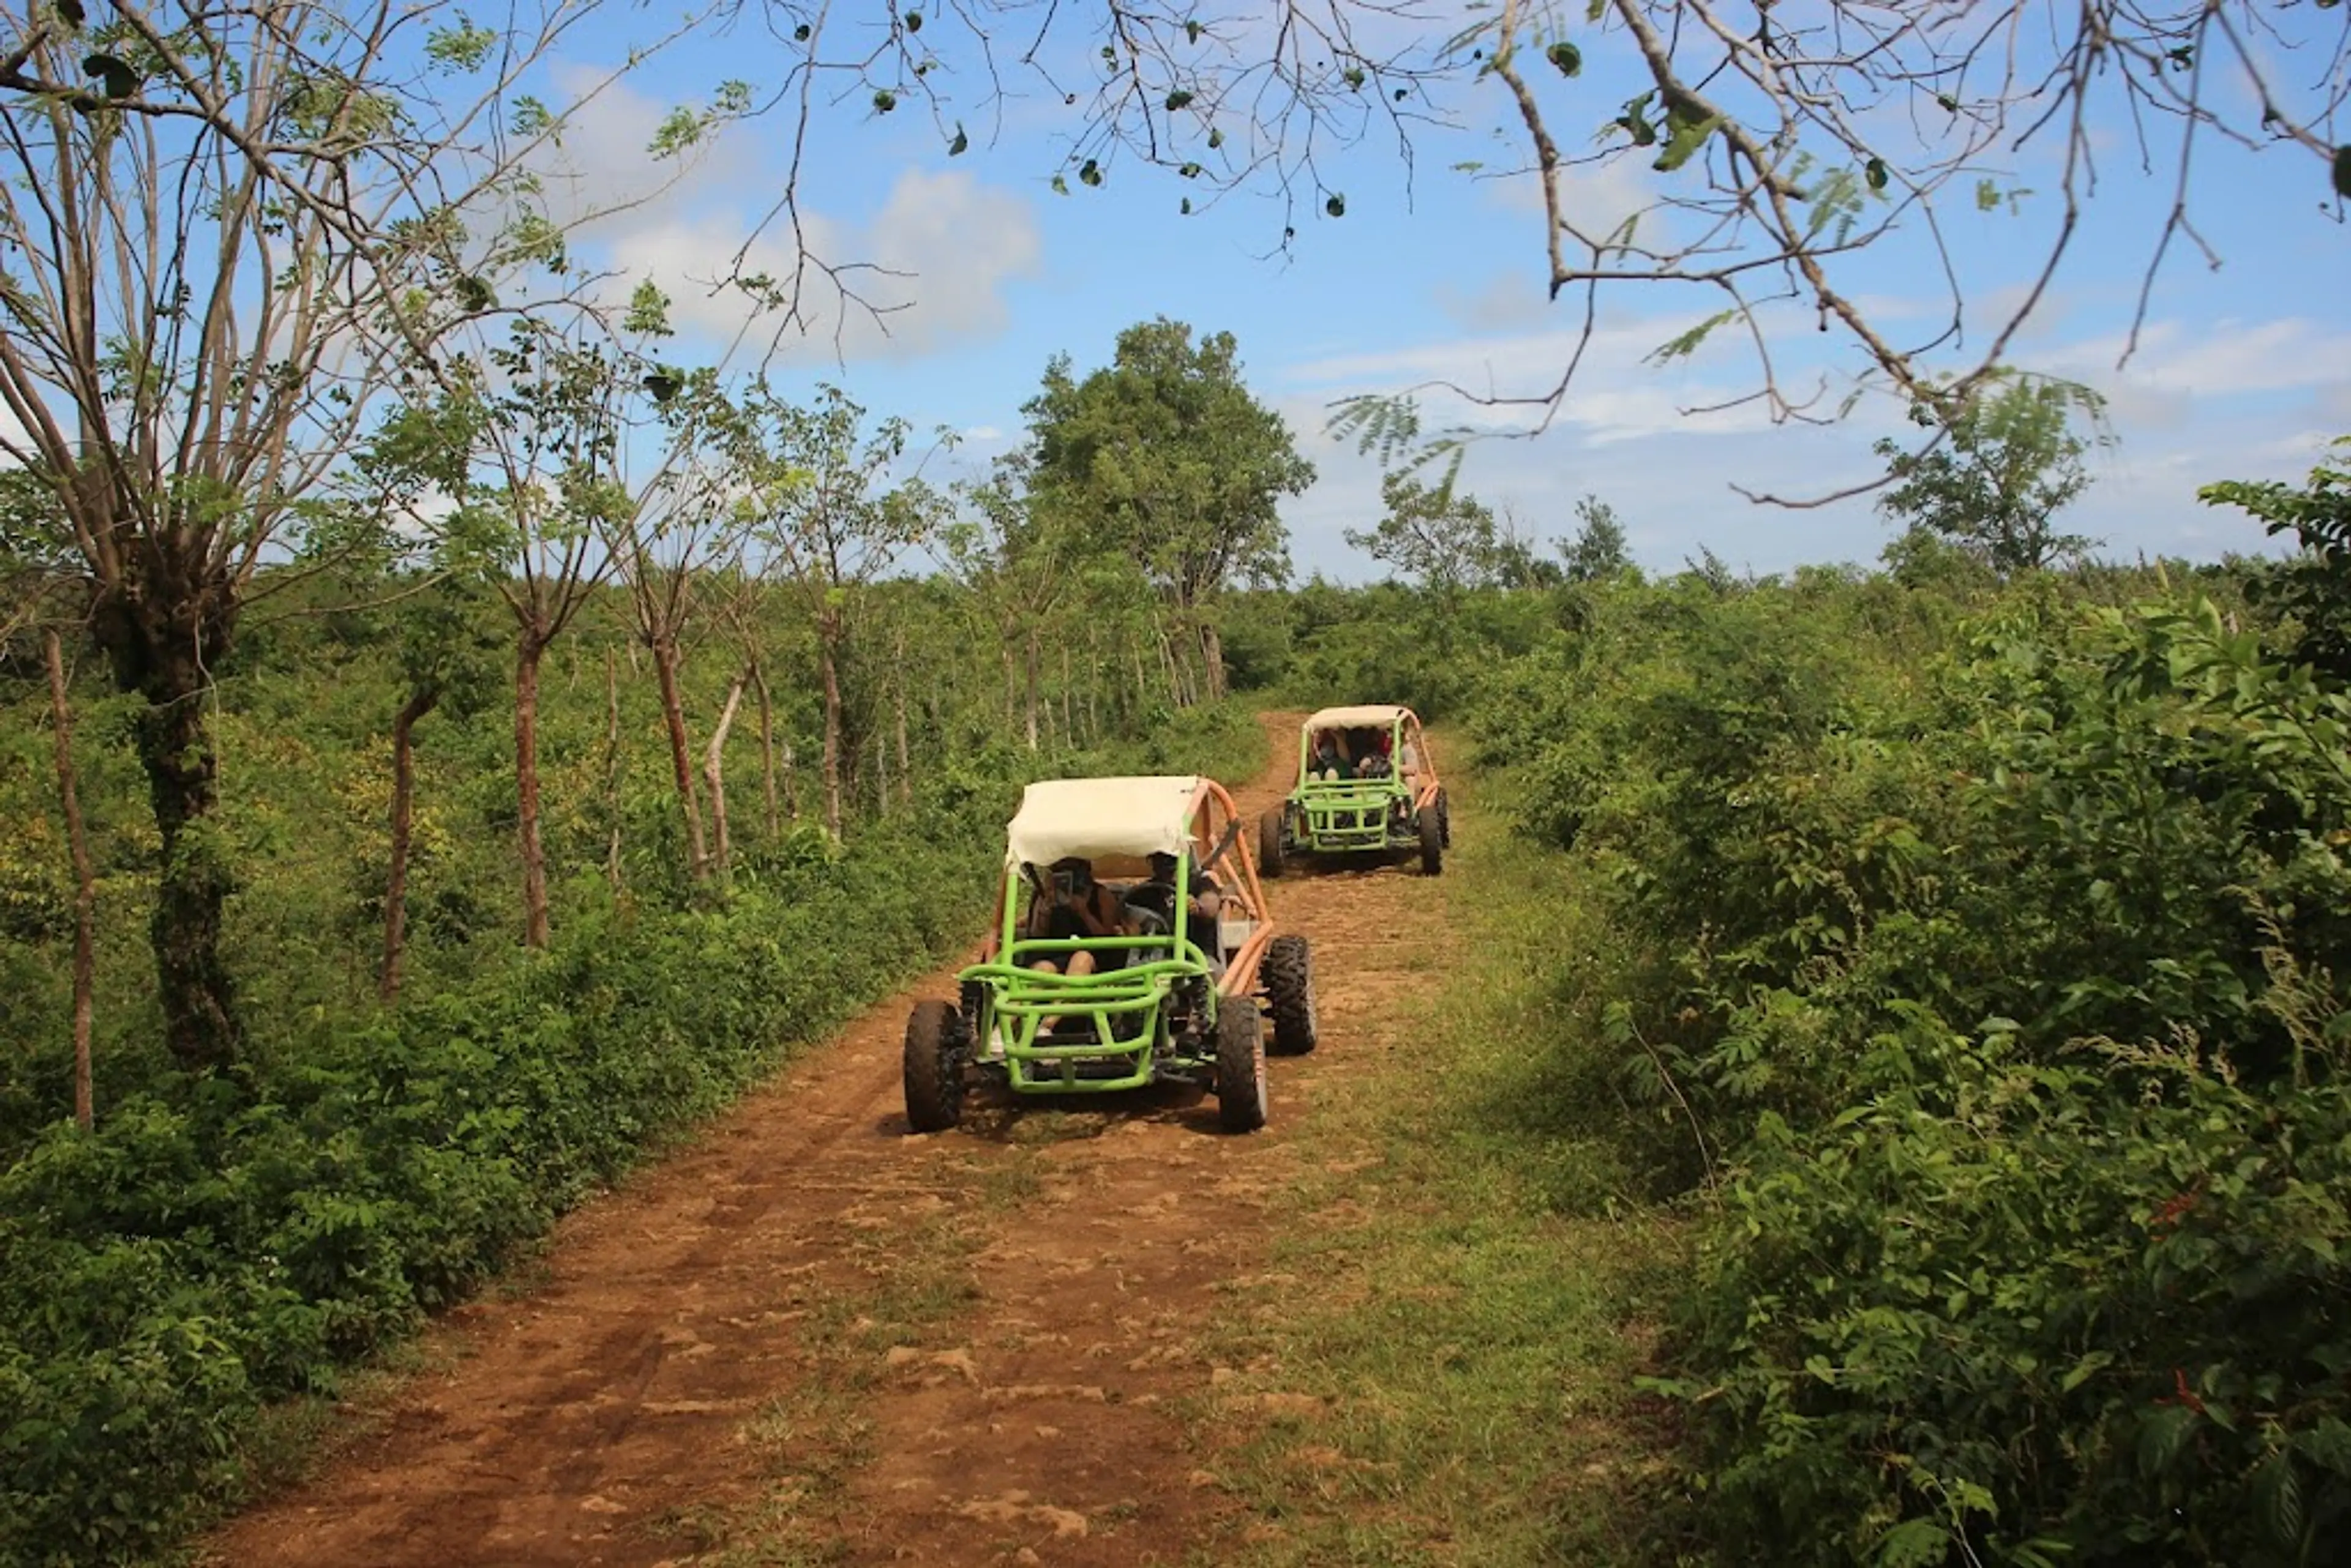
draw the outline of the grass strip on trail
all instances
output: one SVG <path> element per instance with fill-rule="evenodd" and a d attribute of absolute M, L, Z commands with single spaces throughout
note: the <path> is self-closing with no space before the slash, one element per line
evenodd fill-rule
<path fill-rule="evenodd" d="M 1636 1562 L 1643 1549 L 1644 1498 L 1664 1484 L 1667 1435 L 1633 1389 L 1649 1339 L 1646 1318 L 1685 1255 L 1676 1226 L 1634 1198 L 1614 1147 L 1624 1115 L 1586 998 L 1605 936 L 1581 928 L 1566 862 L 1531 848 L 1456 796 L 1457 851 L 1441 879 L 1383 878 L 1398 909 L 1400 950 L 1426 977 L 1314 1061 L 1327 1086 L 1296 1139 L 1302 1172 L 1267 1277 L 1243 1283 L 1253 1327 L 1228 1375 L 1205 1394 L 1194 1414 L 1219 1479 L 1249 1511 L 1229 1539 L 1202 1545 L 1197 1561 L 1249 1563 L 1611 1563 Z M 1336 878 L 1306 896 L 1333 896 L 1346 889 Z"/>

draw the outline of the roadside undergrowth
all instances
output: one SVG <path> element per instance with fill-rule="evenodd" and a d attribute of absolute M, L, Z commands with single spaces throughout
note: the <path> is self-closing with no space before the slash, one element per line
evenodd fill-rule
<path fill-rule="evenodd" d="M 1317 1064 L 1346 1087 L 1325 1095 L 1296 1136 L 1301 1167 L 1267 1279 L 1236 1282 L 1252 1328 L 1233 1348 L 1234 1367 L 1189 1412 L 1220 1481 L 1246 1508 L 1225 1539 L 1202 1545 L 1196 1561 L 1252 1563 L 1630 1563 L 1655 1555 L 1643 1521 L 1670 1480 L 1669 1432 L 1633 1387 L 1652 1341 L 1651 1315 L 1687 1256 L 1681 1226 L 1642 1197 L 1598 1021 L 1610 943 L 1577 898 L 1565 860 L 1510 840 L 1501 820 L 1456 799 L 1457 848 L 1442 879 L 1412 884 L 1406 919 L 1427 946 L 1406 962 L 1437 959 L 1437 983 L 1401 988 L 1399 1003 L 1331 1048 L 1350 1057 Z"/>

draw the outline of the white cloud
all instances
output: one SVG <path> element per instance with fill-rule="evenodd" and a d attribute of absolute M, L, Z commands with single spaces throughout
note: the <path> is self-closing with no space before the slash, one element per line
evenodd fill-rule
<path fill-rule="evenodd" d="M 2141 332 L 2136 353 L 2118 366 L 2128 341 L 2126 334 L 2117 331 L 2081 341 L 2041 357 L 2035 368 L 2073 375 L 2102 390 L 2133 389 L 2201 397 L 2319 388 L 2338 389 L 2351 383 L 2351 333 L 2300 317 L 2249 323 L 2230 318 L 2196 329 L 2178 320 L 2155 320 Z"/>
<path fill-rule="evenodd" d="M 1577 328 L 1442 340 L 1389 349 L 1329 356 L 1290 366 L 1283 378 L 1293 385 L 1332 388 L 1332 396 L 1361 392 L 1393 392 L 1443 383 L 1463 389 L 1470 399 L 1433 394 L 1424 399 L 1427 422 L 1499 432 L 1526 429 L 1541 418 L 1539 405 L 1499 400 L 1540 398 L 1552 390 L 1583 345 L 1573 382 L 1561 401 L 1554 424 L 1579 430 L 1593 442 L 1634 440 L 1652 435 L 1711 436 L 1772 428 L 1769 407 L 1761 399 L 1740 402 L 1762 382 L 1741 330 L 1733 323 L 1719 327 L 1689 357 L 1665 363 L 1651 362 L 1659 347 L 1708 319 L 1708 313 L 1690 311 L 1600 323 L 1584 343 Z M 1783 369 L 1783 388 L 1792 398 L 1810 392 L 1799 371 Z"/>
<path fill-rule="evenodd" d="M 959 340 L 994 336 L 1009 321 L 1005 285 L 1037 272 L 1042 246 L 1028 200 L 959 172 L 932 173 L 910 168 L 899 173 L 882 209 L 864 224 L 850 224 L 820 214 L 804 216 L 800 235 L 810 256 L 845 267 L 836 275 L 813 263 L 801 268 L 794 237 L 778 224 L 742 249 L 747 214 L 723 208 L 632 227 L 606 242 L 612 261 L 632 278 L 652 277 L 674 297 L 673 318 L 679 325 L 726 341 L 750 319 L 745 300 L 718 285 L 741 247 L 741 267 L 789 286 L 797 275 L 810 335 L 783 343 L 779 357 L 807 362 L 916 359 Z"/>
<path fill-rule="evenodd" d="M 1462 482 L 1485 501 L 1513 509 L 1541 541 L 1572 532 L 1574 498 L 1593 492 L 1618 508 L 1643 565 L 1670 571 L 1708 546 L 1735 567 L 1777 572 L 1811 560 L 1874 561 L 1890 534 L 1869 494 L 1809 510 L 1754 506 L 1730 486 L 1800 498 L 1820 497 L 1883 472 L 1870 442 L 1896 426 L 1891 401 L 1873 398 L 1844 423 L 1826 429 L 1678 414 L 1700 377 L 1687 371 L 1664 374 L 1640 364 L 1640 354 L 1675 329 L 1676 318 L 1604 328 L 1552 431 L 1537 439 L 1481 441 L 1471 447 Z M 2075 375 L 2107 392 L 2121 444 L 2091 456 L 2093 486 L 2064 522 L 2115 556 L 2252 552 L 2274 548 L 2248 518 L 2197 501 L 2198 486 L 2222 478 L 2300 480 L 2351 412 L 2351 335 L 2290 318 L 2195 333 L 2170 320 L 2152 324 L 2129 371 L 2112 371 L 2120 340 L 2104 336 L 2057 346 L 2032 368 Z M 1374 563 L 1344 546 L 1343 528 L 1368 528 L 1380 514 L 1377 464 L 1322 436 L 1323 395 L 1445 375 L 1483 385 L 1482 370 L 1520 391 L 1536 375 L 1555 376 L 1574 335 L 1554 332 L 1449 340 L 1318 360 L 1291 369 L 1294 393 L 1280 403 L 1324 479 L 1286 511 L 1300 568 L 1354 580 L 1377 574 Z M 2279 395 L 2304 392 L 2307 407 L 2279 410 Z"/>
<path fill-rule="evenodd" d="M 736 267 L 798 286 L 808 334 L 779 344 L 778 358 L 804 362 L 915 359 L 954 342 L 995 335 L 1008 323 L 1005 285 L 1038 271 L 1042 246 L 1028 198 L 959 172 L 900 171 L 878 210 L 860 218 L 804 210 L 797 236 L 785 217 L 768 210 L 778 191 L 769 126 L 756 123 L 723 132 L 677 164 L 655 161 L 644 151 L 666 110 L 642 93 L 620 84 L 578 109 L 545 174 L 559 216 L 580 225 L 581 246 L 623 275 L 614 287 L 619 294 L 649 277 L 671 296 L 673 324 L 727 344 L 753 319 L 749 301 L 723 283 Z M 601 73 L 576 66 L 563 75 L 563 86 L 577 95 L 601 81 Z M 838 270 L 800 264 L 802 253 Z"/>

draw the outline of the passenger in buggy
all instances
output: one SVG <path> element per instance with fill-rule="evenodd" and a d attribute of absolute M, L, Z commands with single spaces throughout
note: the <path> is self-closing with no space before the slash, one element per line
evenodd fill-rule
<path fill-rule="evenodd" d="M 1029 908 L 1024 935 L 1033 940 L 1065 940 L 1132 935 L 1119 900 L 1093 877 L 1092 862 L 1081 857 L 1066 857 L 1051 864 L 1049 883 L 1038 890 Z M 1094 973 L 1098 965 L 1094 951 L 1081 949 L 1068 953 L 1066 973 L 1073 977 Z M 1029 965 L 1032 969 L 1064 973 L 1062 963 L 1050 956 L 1040 956 Z"/>

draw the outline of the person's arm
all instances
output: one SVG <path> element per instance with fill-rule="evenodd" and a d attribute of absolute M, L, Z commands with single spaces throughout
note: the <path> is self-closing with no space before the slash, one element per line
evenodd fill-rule
<path fill-rule="evenodd" d="M 1081 917 L 1093 936 L 1103 937 L 1122 935 L 1123 925 L 1108 888 L 1097 882 L 1092 886 L 1087 899 L 1078 907 Z"/>
<path fill-rule="evenodd" d="M 1194 911 L 1205 918 L 1215 918 L 1219 915 L 1221 907 L 1221 891 L 1213 877 L 1195 872 L 1191 901 Z"/>

